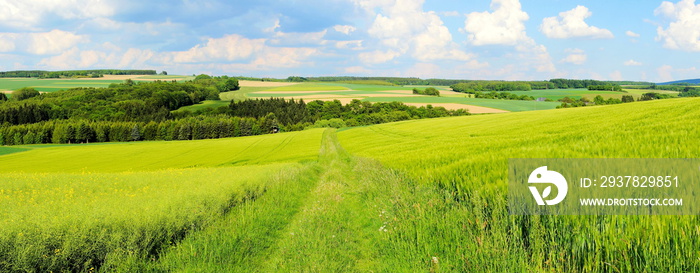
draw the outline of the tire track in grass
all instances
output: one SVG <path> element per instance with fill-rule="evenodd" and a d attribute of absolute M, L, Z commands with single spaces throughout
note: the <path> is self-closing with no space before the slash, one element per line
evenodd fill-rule
<path fill-rule="evenodd" d="M 342 149 L 336 138 L 334 128 L 324 131 L 318 162 L 298 164 L 296 169 L 289 169 L 281 173 L 267 185 L 265 194 L 253 202 L 234 208 L 225 218 L 213 224 L 205 230 L 189 236 L 181 243 L 167 250 L 158 261 L 127 267 L 132 271 L 225 272 L 402 272 L 434 271 L 438 268 L 434 257 L 445 257 L 439 248 L 429 247 L 423 239 L 423 233 L 435 233 L 422 222 L 426 209 L 415 204 L 433 202 L 432 198 L 438 198 L 432 190 L 420 189 L 396 172 L 386 168 L 374 160 L 353 157 Z M 452 221 L 436 217 L 440 221 Z"/>

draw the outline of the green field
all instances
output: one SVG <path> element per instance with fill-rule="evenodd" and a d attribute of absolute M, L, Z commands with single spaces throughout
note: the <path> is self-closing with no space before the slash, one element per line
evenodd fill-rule
<path fill-rule="evenodd" d="M 21 153 L 16 153 L 4 156 L 0 162 L 0 172 L 61 172 L 106 172 L 147 171 L 177 168 L 219 167 L 284 162 L 315 159 L 320 139 L 320 129 L 295 133 L 208 140 L 160 142 L 140 142 L 117 144 L 63 145 L 44 147 L 44 145 L 28 146 L 35 149 Z M 291 151 L 301 150 L 307 153 L 290 152 Z"/>
<path fill-rule="evenodd" d="M 339 84 L 333 84 L 311 83 L 302 83 L 298 84 L 286 86 L 276 87 L 266 89 L 265 91 L 324 91 L 345 90 L 349 90 L 348 88 L 344 87 Z"/>
<path fill-rule="evenodd" d="M 372 102 L 385 102 L 398 101 L 406 103 L 458 103 L 500 109 L 514 112 L 523 111 L 528 111 L 554 109 L 562 103 L 558 102 L 544 102 L 530 101 L 508 100 L 481 99 L 462 97 L 443 97 L 421 96 L 417 96 L 415 97 L 387 97 L 389 98 L 376 97 L 366 98 L 365 100 Z"/>
<path fill-rule="evenodd" d="M 102 79 L 49 79 L 27 78 L 0 78 L 0 91 L 6 91 L 19 89 L 25 87 L 31 87 L 43 92 L 53 92 L 66 89 L 80 87 L 107 87 L 113 83 L 123 83 L 123 80 L 112 80 L 108 78 Z M 152 75 L 146 76 L 138 75 L 134 75 L 133 80 L 137 81 L 140 80 L 189 80 L 194 79 L 194 77 L 171 75 Z"/>
<path fill-rule="evenodd" d="M 591 100 L 596 96 L 600 95 L 606 98 L 606 99 L 610 97 L 619 98 L 623 95 L 628 95 L 622 92 L 606 91 L 590 91 L 587 89 L 552 89 L 550 90 L 542 90 L 520 91 L 509 91 L 509 93 L 513 93 L 519 95 L 525 95 L 532 96 L 536 98 L 544 97 L 545 98 L 549 98 L 556 101 L 557 100 L 565 97 L 569 97 L 575 99 L 579 99 L 585 97 Z"/>
<path fill-rule="evenodd" d="M 310 130 L 303 132 L 198 142 L 156 142 L 132 144 L 92 145 L 29 146 L 29 151 L 0 156 L 2 179 L 0 191 L 0 271 L 89 271 L 100 270 L 134 271 L 123 267 L 127 261 L 146 261 L 171 243 L 199 230 L 222 217 L 234 207 L 254 200 L 274 184 L 273 180 L 288 176 L 304 168 L 303 162 L 317 160 L 322 130 Z"/>
<path fill-rule="evenodd" d="M 121 83 L 121 80 L 92 80 L 70 79 L 54 79 L 18 78 L 0 78 L 0 90 L 14 90 L 26 87 L 31 87 L 43 92 L 52 92 L 78 87 L 106 87 L 113 83 Z"/>
<path fill-rule="evenodd" d="M 255 270 L 262 272 L 333 272 L 358 271 L 413 272 L 463 271 L 470 272 L 692 272 L 700 268 L 699 217 L 691 216 L 510 216 L 506 203 L 507 158 L 698 158 L 700 129 L 695 124 L 700 116 L 700 99 L 673 99 L 617 105 L 410 121 L 346 129 L 338 131 L 320 129 L 272 135 L 215 140 L 84 145 L 23 146 L 0 157 L 0 216 L 0 271 L 234 272 Z"/>

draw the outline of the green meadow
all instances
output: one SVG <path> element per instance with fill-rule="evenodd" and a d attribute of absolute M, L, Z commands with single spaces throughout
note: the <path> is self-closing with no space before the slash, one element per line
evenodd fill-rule
<path fill-rule="evenodd" d="M 56 91 L 79 87 L 93 87 L 97 88 L 102 87 L 107 87 L 111 84 L 125 82 L 122 80 L 117 80 L 111 79 L 107 75 L 105 79 L 82 79 L 78 78 L 74 79 L 49 79 L 27 78 L 0 78 L 0 91 L 10 91 L 26 87 L 31 87 L 42 92 L 54 92 Z M 150 75 L 146 76 L 138 75 L 134 75 L 132 79 L 136 81 L 161 80 L 165 81 L 174 80 L 189 80 L 194 79 L 194 77 L 173 75 Z"/>
<path fill-rule="evenodd" d="M 43 92 L 53 92 L 78 87 L 106 87 L 113 83 L 121 83 L 121 80 L 92 80 L 70 79 L 48 79 L 26 78 L 0 78 L 0 90 L 14 90 L 26 87 L 31 87 Z"/>
<path fill-rule="evenodd" d="M 698 120 L 700 99 L 674 99 L 616 105 L 409 121 L 343 129 L 319 129 L 271 135 L 216 140 L 75 145 L 23 146 L 16 150 L 1 149 L 0 169 L 3 179 L 0 188 L 0 271 L 45 272 L 52 271 L 101 272 L 229 272 L 246 271 L 269 272 L 342 272 L 349 271 L 408 272 L 692 272 L 700 269 L 700 218 L 693 216 L 510 216 L 507 210 L 507 158 L 697 158 L 700 153 Z"/>
<path fill-rule="evenodd" d="M 348 88 L 338 85 L 333 84 L 311 83 L 301 83 L 299 84 L 290 85 L 288 86 L 274 87 L 266 89 L 265 91 L 330 91 L 345 90 L 349 90 Z"/>
<path fill-rule="evenodd" d="M 466 97 L 439 97 L 425 96 L 403 97 L 372 97 L 364 99 L 371 102 L 387 102 L 398 101 L 406 103 L 424 103 L 428 104 L 433 103 L 456 103 L 480 106 L 505 110 L 515 112 L 554 109 L 562 103 L 558 102 L 545 102 L 531 101 L 509 100 L 480 99 L 474 98 L 470 98 Z"/>

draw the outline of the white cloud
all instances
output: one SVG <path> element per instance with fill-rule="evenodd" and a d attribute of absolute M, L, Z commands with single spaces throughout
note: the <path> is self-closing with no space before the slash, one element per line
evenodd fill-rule
<path fill-rule="evenodd" d="M 279 19 L 276 19 L 274 25 L 269 28 L 267 28 L 263 29 L 263 32 L 270 32 L 270 33 L 274 32 L 279 28 L 281 27 Z"/>
<path fill-rule="evenodd" d="M 270 39 L 270 43 L 276 45 L 293 45 L 298 46 L 304 44 L 324 45 L 328 42 L 323 39 L 327 32 L 327 30 L 323 30 L 319 32 L 295 33 L 287 33 L 279 31 L 275 32 L 275 33 L 272 39 Z"/>
<path fill-rule="evenodd" d="M 624 80 L 624 79 L 621 72 L 616 70 L 609 75 L 609 79 L 615 81 L 620 81 Z"/>
<path fill-rule="evenodd" d="M 31 33 L 0 33 L 0 52 L 24 52 L 36 55 L 52 55 L 61 53 L 66 50 L 73 47 L 79 43 L 87 40 L 87 36 L 77 35 L 73 33 L 55 29 L 49 32 Z"/>
<path fill-rule="evenodd" d="M 134 48 L 130 48 L 124 53 L 116 66 L 117 68 L 138 67 L 143 67 L 147 61 L 150 61 L 154 57 L 156 53 L 150 50 L 143 50 Z"/>
<path fill-rule="evenodd" d="M 445 74 L 442 74 L 442 68 L 438 65 L 431 63 L 417 63 L 409 68 L 406 72 L 407 76 L 423 78 L 435 78 Z"/>
<path fill-rule="evenodd" d="M 609 30 L 599 28 L 594 26 L 590 26 L 583 20 L 593 15 L 587 8 L 580 5 L 571 10 L 559 13 L 559 17 L 550 17 L 544 18 L 540 27 L 540 31 L 549 38 L 565 39 L 568 38 L 587 38 L 600 39 L 613 38 L 614 36 Z"/>
<path fill-rule="evenodd" d="M 195 46 L 186 51 L 168 53 L 174 63 L 198 63 L 205 62 L 228 61 L 237 61 L 251 57 L 253 54 L 261 52 L 265 46 L 265 39 L 249 39 L 237 34 L 226 35 L 221 38 L 211 38 L 207 39 L 206 43 Z"/>
<path fill-rule="evenodd" d="M 189 64 L 218 63 L 222 69 L 251 70 L 265 70 L 271 68 L 279 68 L 296 67 L 302 65 L 311 56 L 319 52 L 317 49 L 301 47 L 274 47 L 266 45 L 267 39 L 249 39 L 240 35 L 234 34 L 226 35 L 221 38 L 211 38 L 207 39 L 206 43 L 195 46 L 186 51 L 170 52 L 166 52 L 156 56 L 157 62 L 167 65 L 175 63 L 178 64 Z"/>
<path fill-rule="evenodd" d="M 626 35 L 630 37 L 636 38 L 640 37 L 640 34 L 633 32 L 628 30 L 628 31 L 625 32 Z"/>
<path fill-rule="evenodd" d="M 103 52 L 91 51 L 81 51 L 76 47 L 73 48 L 62 53 L 62 54 L 44 59 L 38 65 L 51 69 L 73 69 L 88 68 L 96 64 L 107 57 L 107 54 Z"/>
<path fill-rule="evenodd" d="M 474 45 L 480 46 L 485 45 L 506 45 L 515 46 L 519 58 L 523 63 L 522 69 L 528 69 L 533 68 L 538 72 L 555 72 L 555 67 L 545 46 L 539 45 L 531 38 L 527 36 L 524 22 L 529 19 L 529 15 L 523 11 L 519 0 L 493 0 L 490 7 L 493 12 L 473 12 L 467 15 L 463 31 L 468 33 L 468 42 Z"/>
<path fill-rule="evenodd" d="M 13 0 L 0 0 L 0 25 L 36 30 L 38 25 L 44 20 L 53 18 L 72 19 L 80 19 L 106 17 L 113 16 L 119 3 L 117 1 L 101 0 L 25 0 L 21 1 Z"/>
<path fill-rule="evenodd" d="M 377 51 L 367 52 L 361 53 L 358 55 L 361 62 L 368 64 L 373 64 L 384 63 L 393 59 L 401 55 L 400 53 L 392 50 L 385 51 L 375 50 Z"/>
<path fill-rule="evenodd" d="M 671 21 L 667 27 L 659 26 L 657 29 L 657 35 L 656 40 L 663 42 L 664 48 L 689 51 L 700 51 L 700 4 L 696 5 L 694 0 L 682 0 L 675 4 L 665 1 L 654 11 L 655 16 L 662 15 Z"/>
<path fill-rule="evenodd" d="M 565 58 L 561 60 L 562 62 L 574 64 L 579 65 L 581 65 L 585 63 L 587 59 L 587 55 L 586 54 L 578 53 L 574 53 L 576 54 L 571 54 L 569 55 Z"/>
<path fill-rule="evenodd" d="M 332 28 L 336 31 L 347 35 L 357 30 L 357 28 L 353 26 L 349 25 L 337 25 Z"/>
<path fill-rule="evenodd" d="M 335 44 L 336 48 L 343 49 L 360 50 L 364 49 L 363 44 L 363 40 L 352 40 L 350 41 L 337 41 Z"/>
<path fill-rule="evenodd" d="M 29 42 L 27 45 L 27 52 L 38 55 L 57 54 L 67 49 L 72 47 L 78 43 L 87 39 L 83 36 L 74 34 L 74 33 L 58 30 L 51 30 L 53 31 L 42 33 L 35 33 L 29 34 Z"/>
<path fill-rule="evenodd" d="M 58 55 L 46 58 L 40 61 L 39 65 L 48 69 L 78 69 L 98 67 L 123 68 L 140 68 L 147 67 L 152 60 L 156 53 L 150 50 L 146 50 L 131 48 L 125 51 L 112 47 L 107 47 L 102 50 L 79 50 L 77 46 L 65 51 Z"/>
<path fill-rule="evenodd" d="M 461 15 L 461 13 L 457 11 L 447 11 L 446 12 L 442 12 L 438 13 L 442 16 L 451 17 L 456 17 Z"/>
<path fill-rule="evenodd" d="M 673 67 L 669 65 L 664 65 L 658 68 L 657 67 L 657 72 L 661 81 L 665 82 L 669 81 L 673 81 L 674 78 L 673 77 L 671 73 L 673 69 Z"/>
<path fill-rule="evenodd" d="M 698 69 L 696 67 L 682 68 L 675 68 L 669 65 L 663 65 L 657 69 L 658 76 L 661 82 L 665 82 L 693 78 L 697 78 Z"/>
<path fill-rule="evenodd" d="M 145 22 L 141 23 L 127 22 L 121 22 L 106 18 L 96 18 L 88 21 L 85 25 L 96 26 L 102 30 L 122 33 L 125 32 L 132 34 L 133 33 L 151 36 L 156 36 L 180 31 L 186 26 L 179 23 L 174 23 L 168 20 L 164 22 Z"/>
<path fill-rule="evenodd" d="M 640 66 L 643 64 L 640 62 L 636 61 L 632 59 L 629 60 L 624 62 L 624 65 L 627 66 Z"/>
<path fill-rule="evenodd" d="M 490 7 L 493 12 L 473 12 L 467 15 L 465 22 L 465 26 L 463 30 L 469 33 L 468 38 L 469 43 L 479 46 L 484 45 L 515 45 L 520 42 L 532 40 L 526 34 L 524 22 L 529 19 L 528 14 L 521 9 L 521 3 L 517 0 L 493 0 Z"/>
<path fill-rule="evenodd" d="M 304 65 L 306 60 L 311 56 L 319 52 L 317 49 L 309 48 L 274 47 L 266 47 L 261 54 L 258 54 L 254 60 L 248 65 L 249 69 L 256 70 L 264 70 L 272 68 L 285 68 L 298 67 Z"/>
<path fill-rule="evenodd" d="M 378 1 L 371 3 L 361 0 L 355 2 L 362 7 L 371 10 L 377 7 L 381 7 L 381 12 L 376 15 L 372 24 L 368 30 L 368 34 L 373 38 L 377 39 L 383 48 L 376 51 L 364 54 L 359 58 L 363 61 L 372 61 L 369 63 L 377 63 L 381 60 L 388 61 L 402 55 L 407 54 L 420 61 L 447 60 L 467 61 L 474 56 L 459 49 L 457 44 L 453 40 L 451 34 L 438 15 L 434 12 L 423 12 L 423 0 L 406 0 Z"/>
<path fill-rule="evenodd" d="M 369 75 L 373 73 L 373 71 L 372 71 L 360 66 L 350 66 L 352 67 L 347 67 L 343 69 L 343 73 L 347 74 L 358 75 Z"/>

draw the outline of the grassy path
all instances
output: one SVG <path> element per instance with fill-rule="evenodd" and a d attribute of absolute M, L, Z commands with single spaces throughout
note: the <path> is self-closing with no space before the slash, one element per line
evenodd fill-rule
<path fill-rule="evenodd" d="M 418 237 L 414 234 L 410 238 L 398 231 L 397 218 L 402 213 L 395 210 L 400 208 L 409 213 L 415 213 L 414 199 L 426 197 L 413 189 L 401 176 L 371 160 L 353 157 L 342 149 L 336 138 L 335 131 L 328 129 L 323 137 L 319 160 L 281 173 L 269 184 L 264 195 L 231 211 L 227 216 L 203 231 L 190 235 L 177 245 L 167 249 L 157 261 L 128 261 L 118 271 L 234 272 L 250 271 L 263 272 L 326 272 L 369 271 L 427 271 L 437 266 L 432 259 L 431 254 L 413 247 Z M 414 223 L 407 221 L 410 230 L 415 230 Z M 415 255 L 406 255 L 406 251 L 412 251 Z"/>

